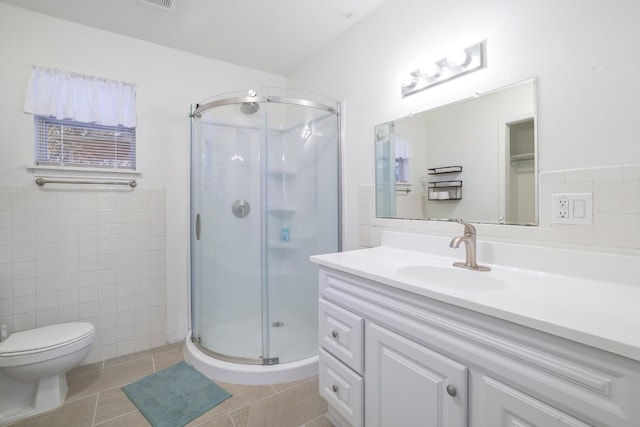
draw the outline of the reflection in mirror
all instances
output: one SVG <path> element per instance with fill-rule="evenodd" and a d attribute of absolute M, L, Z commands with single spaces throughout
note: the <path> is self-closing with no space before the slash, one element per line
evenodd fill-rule
<path fill-rule="evenodd" d="M 475 97 L 378 125 L 375 129 L 376 175 L 376 217 L 383 218 L 446 220 L 463 220 L 472 222 L 537 225 L 536 88 L 533 79 Z"/>

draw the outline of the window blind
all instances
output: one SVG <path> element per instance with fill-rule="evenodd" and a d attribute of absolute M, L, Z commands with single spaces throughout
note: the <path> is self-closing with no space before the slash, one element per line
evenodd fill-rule
<path fill-rule="evenodd" d="M 51 117 L 35 116 L 35 161 L 37 165 L 109 168 L 136 170 L 136 127 L 108 126 L 79 122 L 67 119 L 59 120 Z"/>

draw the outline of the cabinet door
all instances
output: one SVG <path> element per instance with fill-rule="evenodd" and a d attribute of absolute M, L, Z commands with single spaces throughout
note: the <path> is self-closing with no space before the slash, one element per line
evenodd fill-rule
<path fill-rule="evenodd" d="M 467 368 L 463 365 L 381 326 L 368 322 L 365 328 L 365 423 L 367 427 L 425 426 L 432 427 L 465 427 L 467 423 Z"/>
<path fill-rule="evenodd" d="M 506 385 L 492 378 L 484 376 L 483 381 L 485 408 L 485 422 L 481 425 L 496 427 L 590 427 L 590 425 L 579 420 L 520 391 Z"/>

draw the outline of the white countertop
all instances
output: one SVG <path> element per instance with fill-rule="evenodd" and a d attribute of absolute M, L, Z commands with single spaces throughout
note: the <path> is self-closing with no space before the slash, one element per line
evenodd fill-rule
<path fill-rule="evenodd" d="M 311 261 L 320 265 L 382 283 L 386 285 L 532 328 L 640 361 L 640 259 L 634 257 L 599 254 L 547 248 L 541 249 L 509 244 L 479 243 L 478 263 L 492 267 L 490 273 L 458 269 L 465 286 L 450 287 L 438 281 L 401 275 L 397 269 L 406 266 L 425 265 L 448 266 L 455 261 L 464 261 L 464 249 L 454 251 L 448 247 L 448 239 L 430 236 L 424 246 L 426 250 L 438 248 L 434 253 L 416 251 L 416 241 L 408 245 L 412 250 L 400 248 L 404 233 L 393 233 L 381 247 L 311 257 Z M 482 259 L 499 258 L 501 253 L 508 253 L 514 264 L 526 264 L 523 258 L 536 258 L 534 264 L 549 263 L 549 270 L 524 268 L 487 262 Z M 565 273 L 563 269 L 575 268 L 581 261 L 584 266 L 577 275 Z M 484 287 L 481 283 L 495 281 L 501 285 Z M 472 286 L 474 280 L 480 283 L 478 290 Z M 607 268 L 615 268 L 611 275 L 606 274 Z M 452 256 L 442 256 L 447 250 Z"/>

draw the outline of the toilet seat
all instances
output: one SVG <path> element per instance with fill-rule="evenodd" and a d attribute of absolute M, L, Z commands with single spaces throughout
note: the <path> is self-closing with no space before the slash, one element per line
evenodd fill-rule
<path fill-rule="evenodd" d="M 69 345 L 75 342 L 82 340 L 95 333 L 95 328 L 91 323 L 83 322 L 70 322 L 68 323 L 56 324 L 18 332 L 11 334 L 8 339 L 0 344 L 0 358 L 16 357 L 44 352 Z"/>

